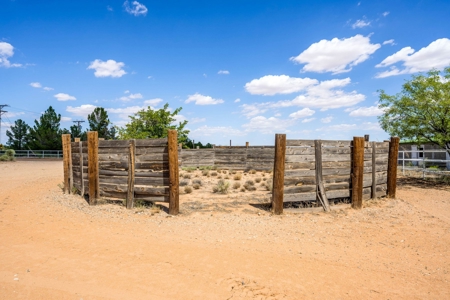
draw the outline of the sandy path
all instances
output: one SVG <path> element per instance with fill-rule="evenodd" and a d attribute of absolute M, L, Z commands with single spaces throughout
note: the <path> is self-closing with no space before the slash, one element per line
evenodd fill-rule
<path fill-rule="evenodd" d="M 57 184 L 62 182 L 62 162 L 28 162 L 0 163 L 0 299 L 305 299 L 450 299 L 450 219 L 450 193 L 448 189 L 432 189 L 410 186 L 400 187 L 397 200 L 381 200 L 369 203 L 363 210 L 355 211 L 345 207 L 331 213 L 290 213 L 277 217 L 253 207 L 226 212 L 199 210 L 186 212 L 173 218 L 162 212 L 152 215 L 149 210 L 141 209 L 127 210 L 112 204 L 89 207 L 79 196 L 63 195 Z M 203 197 L 194 201 L 211 203 L 215 196 Z"/>

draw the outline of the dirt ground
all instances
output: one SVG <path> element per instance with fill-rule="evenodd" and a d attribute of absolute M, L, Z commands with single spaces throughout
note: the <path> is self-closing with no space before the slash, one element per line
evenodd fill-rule
<path fill-rule="evenodd" d="M 58 186 L 63 180 L 62 162 L 58 161 L 0 162 L 0 299 L 270 299 L 450 299 L 450 187 L 443 185 L 433 184 L 417 179 L 400 179 L 396 199 L 382 199 L 366 202 L 363 210 L 351 210 L 348 205 L 336 205 L 331 213 L 288 209 L 283 216 L 273 216 L 262 205 L 268 201 L 268 191 L 258 183 L 256 192 L 239 192 L 230 187 L 231 192 L 226 195 L 212 194 L 208 182 L 219 176 L 228 176 L 232 186 L 234 174 L 220 174 L 208 177 L 191 172 L 190 185 L 195 178 L 202 180 L 202 187 L 180 196 L 181 215 L 174 217 L 167 215 L 164 209 L 139 207 L 129 211 L 116 204 L 106 204 L 90 207 L 80 196 L 63 194 Z M 243 185 L 250 176 L 255 180 L 263 174 L 247 174 L 240 181 Z"/>

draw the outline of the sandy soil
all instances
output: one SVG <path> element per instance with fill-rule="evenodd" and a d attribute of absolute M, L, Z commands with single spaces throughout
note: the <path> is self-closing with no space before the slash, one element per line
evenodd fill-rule
<path fill-rule="evenodd" d="M 337 205 L 331 213 L 288 210 L 281 216 L 273 216 L 260 205 L 268 200 L 267 190 L 259 186 L 256 192 L 233 192 L 223 196 L 211 193 L 206 183 L 214 177 L 203 177 L 203 188 L 181 196 L 181 214 L 176 217 L 168 216 L 164 210 L 141 207 L 129 211 L 116 204 L 105 204 L 90 208 L 80 196 L 63 194 L 58 186 L 62 181 L 62 163 L 58 161 L 0 162 L 0 299 L 273 299 L 450 299 L 450 190 L 448 186 L 434 185 L 418 180 L 401 180 L 397 199 L 382 199 L 365 203 L 364 209 L 356 211 L 345 205 Z"/>

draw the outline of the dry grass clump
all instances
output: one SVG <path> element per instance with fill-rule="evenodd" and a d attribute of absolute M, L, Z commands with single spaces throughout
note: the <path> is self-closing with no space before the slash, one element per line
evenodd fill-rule
<path fill-rule="evenodd" d="M 179 186 L 185 186 L 189 185 L 190 181 L 191 180 L 182 180 L 179 182 Z"/>
<path fill-rule="evenodd" d="M 233 178 L 235 180 L 241 180 L 242 176 L 242 174 L 240 173 L 238 173 L 234 175 Z"/>
<path fill-rule="evenodd" d="M 187 193 L 192 193 L 193 189 L 192 191 L 192 187 L 188 186 L 185 186 L 184 191 Z"/>
<path fill-rule="evenodd" d="M 260 177 L 256 177 L 258 178 L 255 178 L 255 182 L 258 183 L 260 183 L 262 179 Z"/>
<path fill-rule="evenodd" d="M 230 183 L 222 179 L 218 181 L 217 185 L 213 187 L 213 192 L 216 193 L 220 193 L 224 194 L 228 193 L 228 189 L 230 185 Z"/>
<path fill-rule="evenodd" d="M 197 190 L 198 189 L 200 188 L 200 184 L 193 184 L 193 188 Z"/>
<path fill-rule="evenodd" d="M 241 186 L 240 182 L 234 182 L 233 187 L 232 185 L 233 189 L 239 189 Z"/>

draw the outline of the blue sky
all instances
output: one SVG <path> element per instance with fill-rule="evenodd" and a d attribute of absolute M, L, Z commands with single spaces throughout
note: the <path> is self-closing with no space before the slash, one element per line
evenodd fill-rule
<path fill-rule="evenodd" d="M 2 143 L 6 142 L 5 132 L 9 125 L 19 118 L 31 125 L 51 105 L 63 116 L 62 127 L 70 128 L 74 120 L 83 120 L 97 106 L 105 107 L 114 125 L 124 126 L 130 114 L 148 106 L 158 109 L 168 102 L 171 108 L 183 107 L 179 120 L 189 120 L 190 139 L 222 145 L 232 144 L 273 145 L 275 133 L 286 133 L 288 139 L 346 139 L 370 133 L 371 140 L 384 140 L 389 135 L 379 128 L 377 117 L 381 112 L 377 107 L 377 90 L 382 89 L 391 94 L 399 92 L 402 84 L 413 75 L 433 68 L 442 69 L 450 64 L 450 1 L 228 1 L 81 1 L 49 1 L 0 0 L 0 104 L 10 104 L 2 121 Z"/>

